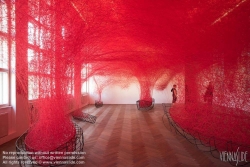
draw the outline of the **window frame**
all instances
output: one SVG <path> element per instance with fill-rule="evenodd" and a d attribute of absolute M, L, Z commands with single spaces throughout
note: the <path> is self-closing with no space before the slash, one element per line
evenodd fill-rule
<path fill-rule="evenodd" d="M 6 27 L 7 28 L 0 29 L 0 36 L 1 38 L 5 38 L 7 43 L 7 51 L 8 49 L 6 64 L 6 68 L 2 67 L 0 67 L 0 72 L 2 73 L 6 73 L 7 75 L 7 84 L 6 86 L 8 90 L 6 91 L 8 95 L 7 96 L 7 102 L 5 103 L 0 102 L 0 108 L 8 106 L 10 106 L 11 100 L 11 78 L 10 74 L 11 62 L 11 58 L 14 51 L 13 48 L 13 44 L 15 44 L 15 40 L 13 36 L 15 31 L 11 29 L 11 25 L 15 27 L 15 16 L 13 16 L 13 13 L 15 6 L 10 6 L 15 4 L 10 4 L 13 2 L 7 1 L 4 2 L 1 2 L 1 3 L 6 5 L 6 9 L 4 9 L 1 11 L 0 12 L 2 14 L 3 11 L 6 12 L 5 15 L 7 17 L 5 21 L 3 18 L 3 24 L 7 24 Z M 2 94 L 0 94 L 1 97 L 2 95 L 2 99 L 4 99 L 4 95 Z M 4 89 L 4 88 L 3 84 L 2 87 L 0 89 Z M 3 8 L 0 8 L 0 10 L 2 9 Z"/>
<path fill-rule="evenodd" d="M 35 78 L 36 78 L 34 82 L 33 82 L 29 79 L 28 80 L 28 100 L 36 100 L 42 98 L 44 98 L 43 95 L 39 94 L 40 85 L 39 83 L 43 81 L 44 80 L 48 80 L 48 82 L 51 86 L 52 89 L 55 85 L 55 72 L 53 71 L 53 67 L 55 63 L 55 58 L 46 56 L 47 55 L 54 55 L 54 49 L 55 45 L 53 41 L 51 42 L 50 47 L 44 49 L 44 45 L 42 40 L 40 39 L 46 39 L 47 34 L 51 36 L 50 40 L 51 38 L 52 40 L 55 32 L 54 28 L 50 24 L 50 28 L 42 22 L 41 22 L 40 18 L 42 17 L 46 17 L 46 15 L 43 16 L 39 15 L 40 6 L 41 2 L 43 5 L 50 6 L 51 4 L 44 1 L 36 1 L 37 4 L 33 4 L 35 3 L 30 1 L 29 2 L 28 8 L 34 8 L 34 7 L 38 9 L 38 14 L 34 16 L 34 13 L 28 13 L 29 18 L 27 23 L 28 25 L 28 38 L 27 59 L 29 64 L 29 53 L 28 49 L 33 51 L 34 60 L 36 64 L 37 62 L 39 68 L 39 64 L 42 59 L 50 58 L 54 59 L 49 64 L 51 71 L 47 72 L 35 71 L 28 66 L 28 78 Z M 29 29 L 30 25 L 32 25 L 34 29 Z M 50 19 L 53 20 L 54 15 L 52 15 Z M 33 37 L 35 39 L 29 39 L 29 37 Z M 30 91 L 33 87 L 35 91 Z M 51 96 L 51 94 L 47 94 L 45 95 Z M 33 34 L 29 33 L 33 32 Z M 45 36 L 44 38 L 41 36 Z"/>

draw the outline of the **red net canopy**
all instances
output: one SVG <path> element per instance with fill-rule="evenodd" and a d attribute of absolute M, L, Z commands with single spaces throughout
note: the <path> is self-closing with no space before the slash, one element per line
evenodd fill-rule
<path fill-rule="evenodd" d="M 0 54 L 2 63 L 7 63 L 6 54 L 15 59 L 16 65 L 15 69 L 17 81 L 17 93 L 24 95 L 31 99 L 39 99 L 38 105 L 50 107 L 40 107 L 39 112 L 44 114 L 40 120 L 48 119 L 47 115 L 56 120 L 57 114 L 49 114 L 64 111 L 65 97 L 71 96 L 76 99 L 76 103 L 80 103 L 81 90 L 82 83 L 90 77 L 104 77 L 108 81 L 99 85 L 99 94 L 108 84 L 126 86 L 137 81 L 140 86 L 140 99 L 152 99 L 152 89 L 164 90 L 172 80 L 179 88 L 177 101 L 196 104 L 204 102 L 204 95 L 209 82 L 213 82 L 213 104 L 230 108 L 238 108 L 237 112 L 250 111 L 250 24 L 250 0 L 210 0 L 206 1 L 194 0 L 181 0 L 177 1 L 165 0 L 113 0 L 109 1 L 103 0 L 22 0 L 22 2 L 13 0 L 1 0 L 0 5 Z M 86 76 L 81 75 L 81 69 L 87 66 L 91 67 Z M 50 122 L 51 126 L 57 126 Z"/>

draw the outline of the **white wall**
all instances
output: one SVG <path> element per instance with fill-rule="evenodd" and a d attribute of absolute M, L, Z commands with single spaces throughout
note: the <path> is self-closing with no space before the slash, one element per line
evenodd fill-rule
<path fill-rule="evenodd" d="M 155 103 L 171 103 L 172 101 L 172 94 L 171 92 L 172 84 L 169 84 L 165 89 L 161 91 L 155 90 L 153 92 L 153 98 L 155 99 Z"/>
<path fill-rule="evenodd" d="M 139 90 L 137 86 L 137 84 L 133 84 L 128 87 L 129 88 L 123 89 L 119 88 L 121 87 L 115 86 L 109 86 L 105 88 L 104 89 L 102 93 L 102 100 L 104 104 L 135 104 L 138 99 L 139 101 Z M 90 104 L 92 104 L 98 99 L 98 95 L 96 89 L 95 82 L 94 84 L 90 83 L 89 91 L 89 95 L 90 101 L 89 99 Z"/>
<path fill-rule="evenodd" d="M 109 86 L 104 88 L 102 94 L 102 100 L 104 104 L 135 104 L 138 99 L 139 101 L 140 93 L 140 89 L 139 84 L 135 83 L 133 83 L 126 88 L 122 88 L 118 86 Z M 170 82 L 167 87 L 163 90 L 161 91 L 153 90 L 153 98 L 155 99 L 155 103 L 171 103 L 172 99 L 172 92 L 171 94 L 172 83 Z M 96 99 L 97 100 L 98 100 L 98 96 L 96 88 L 96 85 L 91 78 L 88 82 L 89 102 L 90 104 L 94 104 Z"/>

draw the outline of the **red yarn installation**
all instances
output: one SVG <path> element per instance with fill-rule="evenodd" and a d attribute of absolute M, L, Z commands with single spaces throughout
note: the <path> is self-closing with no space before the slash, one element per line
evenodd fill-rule
<path fill-rule="evenodd" d="M 98 93 L 101 101 L 101 93 L 106 86 L 117 85 L 125 88 L 132 83 L 138 83 L 140 87 L 140 100 L 152 100 L 154 89 L 161 91 L 165 90 L 169 84 L 176 84 L 178 92 L 177 103 L 187 103 L 188 109 L 181 108 L 172 113 L 173 119 L 185 129 L 193 129 L 211 135 L 218 136 L 222 140 L 227 138 L 233 141 L 249 145 L 249 134 L 245 131 L 240 131 L 232 137 L 229 131 L 222 131 L 230 124 L 233 130 L 240 126 L 245 129 L 250 129 L 249 122 L 239 123 L 242 119 L 246 118 L 250 110 L 250 19 L 250 0 L 210 0 L 206 1 L 194 0 L 167 1 L 163 0 L 150 1 L 146 0 L 114 0 L 110 1 L 102 0 L 97 1 L 67 0 L 62 1 L 56 0 L 38 0 L 9 1 L 1 1 L 1 5 L 6 2 L 13 5 L 14 14 L 2 15 L 10 20 L 15 20 L 15 24 L 9 21 L 10 27 L 9 32 L 13 29 L 17 33 L 10 33 L 4 37 L 10 41 L 15 42 L 15 49 L 14 53 L 16 60 L 17 95 L 28 99 L 28 93 L 34 99 L 39 99 L 37 103 L 39 115 L 38 122 L 30 128 L 26 141 L 27 145 L 37 150 L 49 150 L 54 149 L 74 136 L 75 131 L 71 122 L 65 115 L 65 111 L 68 105 L 68 99 L 74 99 L 76 107 L 80 102 L 82 80 L 86 81 L 91 77 L 102 77 L 107 81 L 104 85 L 97 79 L 99 86 Z M 212 105 L 204 110 L 204 96 L 207 85 L 211 81 L 214 87 Z M 81 69 L 86 63 L 90 68 L 87 78 L 81 78 Z M 223 116 L 217 116 L 227 114 L 228 122 L 222 126 Z M 217 125 L 208 125 L 212 121 Z M 240 116 L 234 119 L 235 114 Z"/>
<path fill-rule="evenodd" d="M 231 108 L 220 106 L 215 105 L 199 104 L 195 104 L 179 105 L 175 105 L 170 111 L 171 116 L 176 123 L 187 132 L 198 139 L 199 139 L 204 143 L 209 143 L 211 146 L 216 148 L 220 151 L 232 151 L 236 152 L 239 146 L 240 151 L 250 151 L 250 142 L 249 138 L 250 134 L 248 128 L 249 130 L 249 125 L 250 113 L 239 109 Z M 246 157 L 249 159 L 249 156 Z"/>
<path fill-rule="evenodd" d="M 26 137 L 25 142 L 27 149 L 31 151 L 52 151 L 56 150 L 59 146 L 62 146 L 67 142 L 73 138 L 75 138 L 76 131 L 73 125 L 65 115 L 64 110 L 65 110 L 65 106 L 61 105 L 61 107 L 57 107 L 52 110 L 51 109 L 53 105 L 58 104 L 58 99 L 47 98 L 42 100 L 44 104 L 42 104 L 38 102 L 37 108 L 39 108 L 39 117 L 37 122 L 29 129 L 28 134 Z M 72 151 L 73 148 L 69 148 L 69 150 L 63 150 L 66 151 Z M 64 101 L 64 105 L 66 103 L 64 99 L 60 101 Z"/>

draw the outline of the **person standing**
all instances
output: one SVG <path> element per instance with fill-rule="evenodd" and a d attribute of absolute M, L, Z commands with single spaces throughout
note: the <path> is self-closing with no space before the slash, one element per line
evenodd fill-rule
<path fill-rule="evenodd" d="M 171 88 L 172 96 L 173 98 L 172 103 L 176 103 L 177 97 L 177 92 L 176 87 L 178 86 L 174 85 L 173 86 L 172 90 Z"/>

